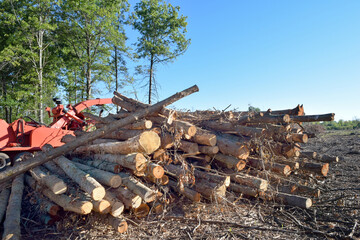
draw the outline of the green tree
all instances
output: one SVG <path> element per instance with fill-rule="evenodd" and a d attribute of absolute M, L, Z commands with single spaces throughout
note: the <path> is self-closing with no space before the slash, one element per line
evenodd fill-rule
<path fill-rule="evenodd" d="M 114 0 L 110 1 L 90 0 L 86 1 L 70 0 L 64 0 L 61 4 L 62 13 L 61 16 L 61 29 L 60 31 L 61 37 L 67 44 L 65 50 L 70 59 L 75 57 L 77 60 L 70 60 L 77 63 L 85 80 L 85 99 L 89 99 L 92 96 L 94 83 L 99 81 L 103 81 L 108 83 L 112 81 L 111 77 L 108 73 L 111 69 L 110 64 L 111 56 L 114 46 L 118 46 L 125 45 L 125 35 L 117 28 L 118 24 L 119 16 L 128 10 L 128 4 L 126 0 Z"/>
<path fill-rule="evenodd" d="M 143 0 L 135 5 L 134 20 L 133 27 L 141 34 L 136 44 L 136 50 L 139 58 L 145 59 L 149 62 L 149 66 L 147 69 L 149 79 L 148 84 L 148 101 L 150 105 L 154 89 L 156 92 L 156 84 L 154 74 L 155 66 L 159 63 L 165 63 L 173 61 L 179 56 L 183 54 L 187 49 L 190 43 L 190 39 L 186 39 L 185 35 L 187 26 L 186 17 L 179 15 L 180 7 L 167 4 L 162 0 Z"/>

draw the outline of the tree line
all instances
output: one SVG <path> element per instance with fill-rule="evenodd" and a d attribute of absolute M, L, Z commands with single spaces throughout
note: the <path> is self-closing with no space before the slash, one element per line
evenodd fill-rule
<path fill-rule="evenodd" d="M 44 107 L 51 104 L 53 97 L 62 92 L 65 97 L 65 101 L 71 104 L 90 99 L 97 93 L 102 92 L 97 87 L 99 82 L 103 82 L 109 89 L 116 90 L 135 80 L 133 74 L 140 74 L 147 79 L 148 99 L 149 104 L 154 98 L 156 90 L 155 68 L 160 63 L 171 62 L 186 51 L 191 41 L 186 38 L 187 18 L 180 14 L 180 7 L 171 5 L 163 0 L 140 0 L 133 6 L 126 0 L 0 0 L 0 117 L 10 123 L 18 117 L 28 115 L 44 123 Z M 134 45 L 128 44 L 127 29 L 136 30 L 138 37 Z M 145 64 L 136 67 L 133 72 L 129 67 L 129 62 L 138 63 L 141 58 Z"/>

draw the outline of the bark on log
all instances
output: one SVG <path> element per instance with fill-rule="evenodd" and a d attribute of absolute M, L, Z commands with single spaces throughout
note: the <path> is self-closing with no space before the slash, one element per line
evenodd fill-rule
<path fill-rule="evenodd" d="M 63 138 L 62 136 L 61 142 L 65 143 L 69 143 L 75 140 L 76 138 L 77 137 L 71 134 L 69 134 L 65 135 Z"/>
<path fill-rule="evenodd" d="M 154 201 L 157 195 L 157 193 L 151 189 L 146 186 L 142 183 L 134 178 L 128 174 L 120 172 L 119 175 L 121 176 L 123 181 L 123 185 L 127 187 L 129 190 L 138 195 L 146 202 L 150 202 Z"/>
<path fill-rule="evenodd" d="M 197 127 L 192 124 L 184 121 L 176 120 L 172 122 L 176 130 L 181 133 L 185 134 L 191 137 L 195 136 L 195 135 L 197 131 Z"/>
<path fill-rule="evenodd" d="M 215 146 L 217 141 L 216 135 L 212 133 L 209 131 L 204 130 L 200 128 L 197 128 L 196 133 L 190 140 L 196 143 L 208 146 Z"/>
<path fill-rule="evenodd" d="M 231 181 L 232 181 L 239 184 L 240 185 L 248 186 L 253 188 L 258 189 L 262 191 L 266 191 L 268 186 L 268 181 L 264 179 L 256 177 L 250 175 L 237 173 L 238 174 L 232 175 L 231 176 Z M 249 195 L 248 193 L 247 195 Z"/>
<path fill-rule="evenodd" d="M 250 157 L 252 158 L 248 158 L 248 162 L 251 167 L 259 169 L 268 170 L 272 171 L 273 172 L 278 173 L 282 175 L 287 176 L 291 173 L 291 169 L 290 166 L 282 164 L 276 163 L 271 163 L 262 161 L 264 160 L 254 158 Z"/>
<path fill-rule="evenodd" d="M 134 208 L 138 208 L 140 205 L 142 201 L 141 197 L 135 194 L 126 188 L 120 187 L 119 188 L 110 190 L 110 192 L 112 192 L 124 205 L 126 209 Z"/>
<path fill-rule="evenodd" d="M 96 168 L 109 172 L 114 173 L 118 173 L 120 172 L 122 168 L 120 165 L 113 163 L 101 160 L 89 160 L 85 161 L 80 159 L 74 158 L 72 160 Z"/>
<path fill-rule="evenodd" d="M 249 156 L 250 152 L 249 147 L 248 149 L 247 143 L 243 142 L 238 142 L 231 139 L 220 136 L 217 136 L 217 143 L 220 152 L 226 155 L 230 155 L 235 157 L 239 159 L 245 159 Z"/>
<path fill-rule="evenodd" d="M 48 214 L 51 216 L 58 216 L 58 212 L 59 212 L 61 208 L 57 205 L 50 201 L 46 199 L 45 198 L 42 194 L 36 191 L 35 190 L 32 194 L 32 195 L 35 199 L 37 205 L 38 205 L 41 212 Z"/>
<path fill-rule="evenodd" d="M 94 157 L 95 160 L 106 161 L 108 162 L 117 164 L 129 169 L 139 172 L 143 172 L 146 170 L 147 164 L 147 160 L 142 153 L 132 153 L 127 155 L 109 154 L 95 154 Z"/>
<path fill-rule="evenodd" d="M 294 142 L 303 143 L 307 143 L 308 141 L 308 136 L 307 134 L 299 133 L 292 133 L 291 136 L 292 141 Z"/>
<path fill-rule="evenodd" d="M 204 154 L 210 155 L 214 155 L 218 153 L 219 151 L 219 147 L 217 146 L 203 146 L 199 145 L 198 147 L 199 151 L 200 152 Z"/>
<path fill-rule="evenodd" d="M 118 92 L 114 91 L 114 95 L 123 100 L 135 106 L 135 109 L 141 109 L 150 107 L 151 105 L 143 103 L 134 99 L 130 98 L 127 97 L 123 95 Z M 174 115 L 176 112 L 173 110 L 168 109 L 164 108 L 159 111 L 160 115 L 161 114 L 168 117 L 169 116 Z M 127 109 L 129 111 L 132 111 L 128 109 Z M 126 109 L 125 107 L 124 108 Z"/>
<path fill-rule="evenodd" d="M 164 175 L 160 178 L 156 178 L 150 175 L 146 175 L 145 177 L 144 175 L 145 180 L 153 183 L 163 185 L 167 185 L 169 181 L 169 177 L 166 175 Z"/>
<path fill-rule="evenodd" d="M 219 185 L 219 186 L 224 185 L 227 187 L 230 185 L 230 176 L 224 175 L 219 175 L 212 173 L 205 172 L 198 170 L 195 169 L 194 172 L 194 176 L 197 178 L 199 178 L 207 180 L 207 181 L 215 183 Z"/>
<path fill-rule="evenodd" d="M 64 171 L 52 161 L 50 161 L 43 164 L 43 166 L 44 166 L 54 174 L 59 176 L 63 178 L 68 178 L 68 177 Z"/>
<path fill-rule="evenodd" d="M 291 116 L 290 118 L 290 122 L 293 123 L 310 122 L 328 121 L 333 121 L 334 119 L 335 113 L 330 113 L 328 114 L 317 115 L 313 115 L 295 116 Z"/>
<path fill-rule="evenodd" d="M 300 153 L 300 157 L 305 158 L 311 159 L 315 159 L 317 155 L 317 152 L 313 151 L 301 151 Z"/>
<path fill-rule="evenodd" d="M 2 221 L 4 216 L 6 211 L 5 211 L 8 204 L 8 200 L 10 195 L 10 188 L 5 188 L 1 191 L 0 196 L 0 224 Z"/>
<path fill-rule="evenodd" d="M 104 199 L 108 201 L 109 202 L 111 206 L 110 210 L 110 214 L 114 217 L 119 217 L 123 212 L 125 207 L 123 203 L 119 200 L 113 192 L 107 191 L 106 192 Z"/>
<path fill-rule="evenodd" d="M 183 166 L 171 164 L 167 164 L 169 165 L 165 165 L 164 168 L 168 174 L 174 177 L 175 177 L 184 183 L 190 184 L 194 181 L 193 177 L 188 169 L 183 168 Z M 184 165 L 184 167 L 189 167 L 186 165 Z"/>
<path fill-rule="evenodd" d="M 61 194 L 66 192 L 67 190 L 67 186 L 63 180 L 52 174 L 50 175 L 43 171 L 42 170 L 39 166 L 29 170 L 29 171 L 34 179 L 40 183 L 40 184 L 45 186 L 49 188 L 54 194 Z"/>
<path fill-rule="evenodd" d="M 3 234 L 2 239 L 6 240 L 10 240 L 21 239 L 20 217 L 21 213 L 21 206 L 23 194 L 24 186 L 24 175 L 22 174 L 23 175 L 19 175 L 13 180 L 11 189 L 11 193 L 8 202 L 4 224 L 4 230 Z"/>
<path fill-rule="evenodd" d="M 75 199 L 73 199 L 66 195 L 62 194 L 57 195 L 55 194 L 50 190 L 44 187 L 37 187 L 36 182 L 34 179 L 29 176 L 26 175 L 25 178 L 26 183 L 33 189 L 40 192 L 52 201 L 63 208 L 66 211 L 71 211 L 76 213 L 86 215 L 84 214 L 89 214 L 93 208 L 93 204 L 89 201 L 83 201 Z"/>
<path fill-rule="evenodd" d="M 295 183 L 288 183 L 287 185 L 281 184 L 275 186 L 274 188 L 279 191 L 282 192 L 292 194 L 296 194 L 309 195 L 316 198 L 320 197 L 320 189 L 314 188 L 307 186 Z"/>
<path fill-rule="evenodd" d="M 291 109 L 281 110 L 273 110 L 269 109 L 268 112 L 268 114 L 275 115 L 283 115 L 281 114 L 296 115 L 300 116 L 304 115 L 304 109 L 303 105 L 298 104 L 295 108 Z"/>
<path fill-rule="evenodd" d="M 104 136 L 104 138 L 111 139 L 121 140 L 124 141 L 137 136 L 144 132 L 144 130 L 135 130 L 119 129 L 119 130 L 112 132 Z M 95 144 L 95 142 L 92 143 Z M 114 140 L 113 142 L 115 142 Z"/>
<path fill-rule="evenodd" d="M 75 152 L 78 153 L 90 152 L 101 153 L 120 154 L 141 153 L 151 154 L 160 147 L 160 137 L 154 132 L 150 131 L 146 131 L 137 136 L 134 137 L 122 142 L 113 142 L 87 146 L 82 146 L 76 149 Z"/>
<path fill-rule="evenodd" d="M 214 158 L 216 161 L 221 163 L 221 165 L 226 167 L 230 169 L 233 169 L 237 171 L 240 171 L 245 168 L 246 164 L 246 162 L 237 158 L 230 156 L 225 155 L 220 153 L 219 153 L 215 155 Z"/>
<path fill-rule="evenodd" d="M 93 200 L 98 201 L 104 198 L 105 194 L 105 190 L 103 186 L 92 177 L 90 176 L 85 172 L 76 167 L 75 164 L 68 159 L 64 157 L 60 157 L 54 160 L 57 165 L 61 167 L 64 172 L 74 181 L 80 186 L 82 190 L 83 190 L 90 195 Z"/>
<path fill-rule="evenodd" d="M 175 182 L 171 180 L 170 179 L 168 185 L 175 191 L 178 193 L 183 195 L 188 198 L 194 202 L 200 202 L 201 198 L 201 194 L 185 186 L 184 186 L 182 190 L 179 185 Z"/>
<path fill-rule="evenodd" d="M 225 197 L 226 190 L 226 186 L 224 185 L 219 186 L 218 184 L 204 180 L 205 179 L 201 179 L 197 180 L 194 186 L 195 191 L 199 192 L 201 195 L 210 200 L 215 201 L 221 201 L 221 199 Z"/>
<path fill-rule="evenodd" d="M 74 141 L 70 143 L 57 148 L 50 151 L 45 154 L 39 154 L 36 158 L 32 158 L 4 171 L 0 172 L 0 183 L 6 182 L 8 180 L 20 174 L 25 172 L 34 167 L 41 165 L 46 162 L 51 160 L 75 149 L 78 147 L 83 145 L 98 138 L 100 138 L 109 133 L 134 122 L 154 112 L 158 112 L 166 106 L 171 104 L 182 98 L 191 94 L 198 91 L 198 87 L 195 85 L 181 92 L 179 92 L 164 100 L 156 104 L 144 109 L 138 111 L 134 113 L 123 119 L 117 121 L 93 132 L 84 135 L 79 137 Z"/>
<path fill-rule="evenodd" d="M 257 197 L 259 194 L 259 190 L 261 189 L 257 189 L 257 188 L 245 185 L 243 185 L 235 183 L 231 183 L 229 187 L 229 190 L 234 191 L 232 192 L 242 193 L 242 194 L 254 197 Z"/>
<path fill-rule="evenodd" d="M 290 166 L 292 170 L 293 169 L 294 170 L 299 169 L 300 164 L 298 164 L 300 163 L 294 160 L 286 160 L 278 158 L 275 158 L 274 161 L 275 162 L 286 165 Z"/>
<path fill-rule="evenodd" d="M 153 125 L 152 121 L 144 119 L 138 121 L 133 123 L 123 127 L 125 128 L 123 129 L 136 130 L 142 130 L 151 129 Z"/>
<path fill-rule="evenodd" d="M 270 115 L 258 116 L 248 119 L 245 118 L 238 121 L 237 120 L 237 124 L 242 125 L 254 123 L 280 123 L 284 124 L 289 123 L 291 118 L 290 117 L 288 114 L 283 114 L 285 115 Z"/>
<path fill-rule="evenodd" d="M 179 145 L 179 149 L 183 151 L 184 152 L 192 154 L 196 154 L 200 152 L 199 151 L 198 144 L 196 143 L 185 141 L 186 140 L 181 140 Z"/>
<path fill-rule="evenodd" d="M 201 126 L 217 131 L 232 133 L 241 136 L 258 137 L 262 135 L 263 134 L 265 130 L 263 128 L 247 127 L 248 126 L 235 125 L 231 123 L 227 122 L 226 122 L 205 121 L 201 123 L 200 122 Z"/>
<path fill-rule="evenodd" d="M 329 163 L 316 163 L 308 162 L 304 162 L 300 164 L 300 169 L 307 171 L 309 171 L 320 175 L 327 176 L 329 169 Z"/>
<path fill-rule="evenodd" d="M 126 221 L 124 219 L 111 216 L 108 216 L 108 220 L 111 225 L 115 230 L 115 231 L 119 233 L 123 233 L 127 231 L 128 227 L 128 225 Z"/>
<path fill-rule="evenodd" d="M 328 155 L 324 154 L 317 154 L 314 159 L 316 160 L 324 163 L 328 163 L 339 162 L 339 157 L 335 156 Z"/>
<path fill-rule="evenodd" d="M 312 205 L 312 200 L 309 198 L 295 195 L 284 193 L 279 192 L 277 193 L 271 193 L 270 196 L 273 199 L 277 202 L 287 205 L 294 206 L 307 209 L 308 207 L 309 209 Z"/>
<path fill-rule="evenodd" d="M 92 167 L 76 162 L 74 162 L 75 166 L 77 167 L 81 170 L 85 172 L 91 174 L 89 175 L 96 179 L 99 183 L 110 187 L 115 188 L 119 187 L 121 185 L 122 181 L 121 177 L 119 175 Z"/>

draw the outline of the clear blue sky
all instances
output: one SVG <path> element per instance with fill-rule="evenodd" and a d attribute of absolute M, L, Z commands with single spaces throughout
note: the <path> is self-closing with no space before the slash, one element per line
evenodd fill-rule
<path fill-rule="evenodd" d="M 187 36 L 192 39 L 188 51 L 174 62 L 157 67 L 157 80 L 161 87 L 159 91 L 159 100 L 195 84 L 199 85 L 200 91 L 176 103 L 174 107 L 194 110 L 215 108 L 221 110 L 231 104 L 231 109 L 246 110 L 250 104 L 263 110 L 270 108 L 274 110 L 292 108 L 299 104 L 304 104 L 306 114 L 321 114 L 335 112 L 336 120 L 343 119 L 350 120 L 355 117 L 360 118 L 360 1 L 304 0 L 231 0 L 226 1 L 184 0 L 172 0 L 171 4 L 181 6 L 180 13 L 188 17 Z M 145 101 L 144 92 L 139 92 L 139 99 Z"/>

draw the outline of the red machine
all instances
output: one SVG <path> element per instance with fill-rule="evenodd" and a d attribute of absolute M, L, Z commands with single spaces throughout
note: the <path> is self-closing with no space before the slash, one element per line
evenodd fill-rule
<path fill-rule="evenodd" d="M 95 105 L 95 106 L 113 103 L 111 98 L 104 99 L 94 99 L 81 102 L 73 106 L 69 105 L 67 106 L 68 110 L 65 109 L 60 100 L 56 99 L 53 99 L 57 106 L 52 109 L 46 107 L 49 117 L 53 118 L 53 122 L 48 126 L 37 122 L 29 117 L 24 117 L 30 120 L 26 121 L 22 118 L 16 120 L 10 124 L 6 123 L 4 120 L 0 119 L 0 170 L 6 167 L 9 163 L 11 158 L 22 152 L 32 152 L 39 151 L 43 145 L 50 144 L 54 147 L 58 147 L 64 144 L 60 141 L 64 135 L 70 134 L 74 135 L 74 130 L 86 130 L 91 125 L 91 121 L 86 121 L 84 116 L 81 112 L 85 109 Z"/>

